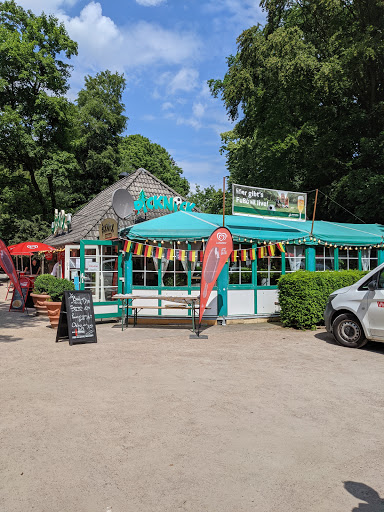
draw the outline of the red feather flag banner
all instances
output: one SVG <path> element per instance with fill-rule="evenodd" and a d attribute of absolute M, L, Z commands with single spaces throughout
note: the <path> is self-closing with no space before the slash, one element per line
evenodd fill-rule
<path fill-rule="evenodd" d="M 221 271 L 233 251 L 233 241 L 231 233 L 226 227 L 220 227 L 212 233 L 206 245 L 203 258 L 200 291 L 199 325 L 200 325 L 210 294 Z"/>
<path fill-rule="evenodd" d="M 4 240 L 0 240 L 0 264 L 1 266 L 9 277 L 13 284 L 15 288 L 19 292 L 21 297 L 23 296 L 15 267 L 11 256 L 9 252 L 7 247 L 3 241 Z"/>

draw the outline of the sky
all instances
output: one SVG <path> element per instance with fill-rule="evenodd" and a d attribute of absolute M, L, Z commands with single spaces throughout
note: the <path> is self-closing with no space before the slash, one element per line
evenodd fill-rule
<path fill-rule="evenodd" d="M 36 13 L 55 14 L 65 25 L 70 37 L 78 43 L 78 56 L 70 60 L 73 66 L 69 96 L 73 101 L 84 84 L 84 77 L 108 69 L 113 72 L 124 73 L 127 84 L 123 99 L 129 120 L 125 134 L 140 134 L 163 146 L 183 170 L 193 190 L 197 184 L 203 187 L 213 185 L 218 188 L 222 186 L 222 178 L 228 174 L 225 164 L 225 155 L 220 154 L 221 139 L 219 134 L 232 129 L 222 100 L 212 98 L 206 80 L 223 78 L 227 68 L 226 57 L 236 53 L 236 40 L 243 30 L 253 25 L 265 22 L 265 14 L 258 5 L 260 0 L 16 0 L 19 5 Z"/>

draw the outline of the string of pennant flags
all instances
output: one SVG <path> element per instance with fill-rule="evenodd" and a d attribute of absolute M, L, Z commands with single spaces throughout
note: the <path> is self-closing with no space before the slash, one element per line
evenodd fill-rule
<path fill-rule="evenodd" d="M 352 247 L 348 245 L 332 243 L 324 241 L 315 237 L 309 236 L 308 238 L 304 238 L 279 242 L 257 241 L 262 244 L 255 248 L 234 250 L 230 256 L 232 262 L 239 261 L 256 260 L 256 258 L 274 257 L 277 249 L 281 253 L 285 253 L 285 244 L 291 244 L 299 245 L 309 243 L 311 244 L 322 245 L 331 249 L 351 250 L 379 248 L 384 248 L 384 243 L 382 239 L 380 243 L 361 245 Z M 158 258 L 159 259 L 164 258 L 170 260 L 176 259 L 181 261 L 202 262 L 204 251 L 200 250 L 195 250 L 169 249 L 164 247 L 154 246 L 148 244 L 126 240 L 124 246 L 124 252 L 131 252 L 135 255 Z M 248 242 L 253 242 L 253 239 Z"/>
<path fill-rule="evenodd" d="M 167 248 L 126 240 L 124 246 L 124 252 L 131 252 L 135 255 L 140 256 L 171 260 L 175 259 L 180 261 L 201 262 L 203 258 L 204 251 L 200 250 L 188 250 Z M 258 247 L 258 249 L 250 249 L 234 250 L 230 256 L 232 262 L 249 260 L 253 261 L 257 258 L 255 257 L 262 258 L 269 256 L 274 256 L 276 253 L 276 248 L 282 253 L 286 252 L 283 243 L 276 243 Z"/>

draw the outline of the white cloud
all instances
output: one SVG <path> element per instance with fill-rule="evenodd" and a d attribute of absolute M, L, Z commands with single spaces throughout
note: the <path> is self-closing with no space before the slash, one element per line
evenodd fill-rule
<path fill-rule="evenodd" d="M 210 0 L 205 7 L 208 12 L 229 14 L 228 17 L 221 16 L 221 20 L 215 19 L 218 29 L 222 24 L 227 23 L 229 18 L 231 22 L 245 27 L 249 27 L 256 24 L 264 21 L 265 17 L 260 6 L 260 0 Z"/>
<path fill-rule="evenodd" d="M 148 6 L 156 6 L 161 4 L 164 3 L 165 0 L 136 0 L 136 1 L 139 5 Z"/>
<path fill-rule="evenodd" d="M 186 118 L 181 116 L 178 116 L 176 120 L 177 125 L 183 125 L 190 126 L 197 130 L 201 128 L 202 126 L 201 122 L 197 119 L 193 117 Z"/>
<path fill-rule="evenodd" d="M 199 72 L 193 68 L 183 67 L 174 75 L 170 72 L 163 73 L 159 79 L 159 83 L 166 86 L 167 91 L 173 94 L 179 91 L 186 92 L 190 92 L 198 86 L 198 80 Z"/>
<path fill-rule="evenodd" d="M 185 158 L 178 158 L 174 155 L 178 165 L 183 169 L 184 174 L 191 183 L 193 191 L 195 188 L 193 184 L 197 182 L 202 188 L 213 185 L 217 188 L 222 187 L 222 177 L 228 173 L 225 167 L 225 156 L 205 156 L 201 159 L 197 158 L 192 155 L 185 155 Z"/>
<path fill-rule="evenodd" d="M 173 109 L 174 105 L 170 102 L 166 102 L 162 104 L 162 110 L 166 110 Z"/>
<path fill-rule="evenodd" d="M 193 114 L 196 118 L 200 118 L 204 115 L 206 107 L 202 103 L 198 102 L 193 104 L 193 109 L 192 107 Z"/>
<path fill-rule="evenodd" d="M 141 117 L 141 120 L 145 121 L 149 121 L 150 122 L 156 120 L 156 117 L 155 116 L 150 114 L 146 114 Z"/>
<path fill-rule="evenodd" d="M 29 9 L 36 14 L 39 14 L 43 11 L 48 14 L 49 13 L 57 13 L 60 8 L 70 7 L 76 4 L 78 0 L 17 0 L 17 4 L 21 6 L 25 9 Z"/>
<path fill-rule="evenodd" d="M 123 28 L 118 26 L 111 18 L 103 15 L 100 3 L 92 1 L 83 8 L 80 15 L 72 18 L 59 12 L 59 17 L 65 24 L 71 38 L 79 43 L 79 54 L 78 61 L 89 69 L 111 69 L 112 71 L 136 68 L 158 64 L 181 64 L 190 58 L 194 58 L 197 53 L 199 44 L 195 35 L 191 33 L 167 30 L 156 24 L 143 21 Z"/>

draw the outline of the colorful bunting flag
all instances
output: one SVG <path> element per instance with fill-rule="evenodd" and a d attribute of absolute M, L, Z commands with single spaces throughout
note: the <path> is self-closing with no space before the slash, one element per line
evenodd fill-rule
<path fill-rule="evenodd" d="M 166 258 L 168 260 L 173 260 L 174 258 L 174 250 L 172 249 L 167 249 Z"/>
<path fill-rule="evenodd" d="M 262 246 L 263 247 L 259 247 L 258 252 L 258 257 L 260 258 L 264 258 L 266 255 L 266 248 Z"/>
<path fill-rule="evenodd" d="M 149 245 L 145 245 L 144 256 L 146 257 L 150 257 L 152 254 L 153 247 Z"/>
<path fill-rule="evenodd" d="M 178 259 L 180 261 L 185 261 L 186 257 L 186 251 L 184 250 L 177 250 L 176 253 L 176 259 Z"/>
<path fill-rule="evenodd" d="M 155 258 L 161 259 L 164 255 L 168 260 L 172 260 L 175 258 L 180 261 L 188 261 L 192 262 L 203 261 L 204 251 L 197 251 L 193 250 L 189 251 L 180 249 L 165 249 L 162 247 L 153 246 L 139 243 L 133 243 L 130 239 L 124 242 L 124 251 L 129 252 L 133 249 L 134 255 L 142 255 L 146 257 L 153 256 Z M 249 260 L 253 261 L 257 258 L 264 258 L 267 256 L 275 256 L 277 247 L 281 253 L 285 253 L 285 247 L 283 242 L 277 242 L 274 244 L 270 244 L 258 247 L 258 249 L 245 249 L 232 251 L 231 256 L 231 262 L 237 262 L 239 258 L 241 261 L 245 261 Z"/>
<path fill-rule="evenodd" d="M 154 257 L 158 259 L 161 259 L 163 254 L 163 248 L 161 247 L 157 247 L 156 246 L 155 251 Z"/>

